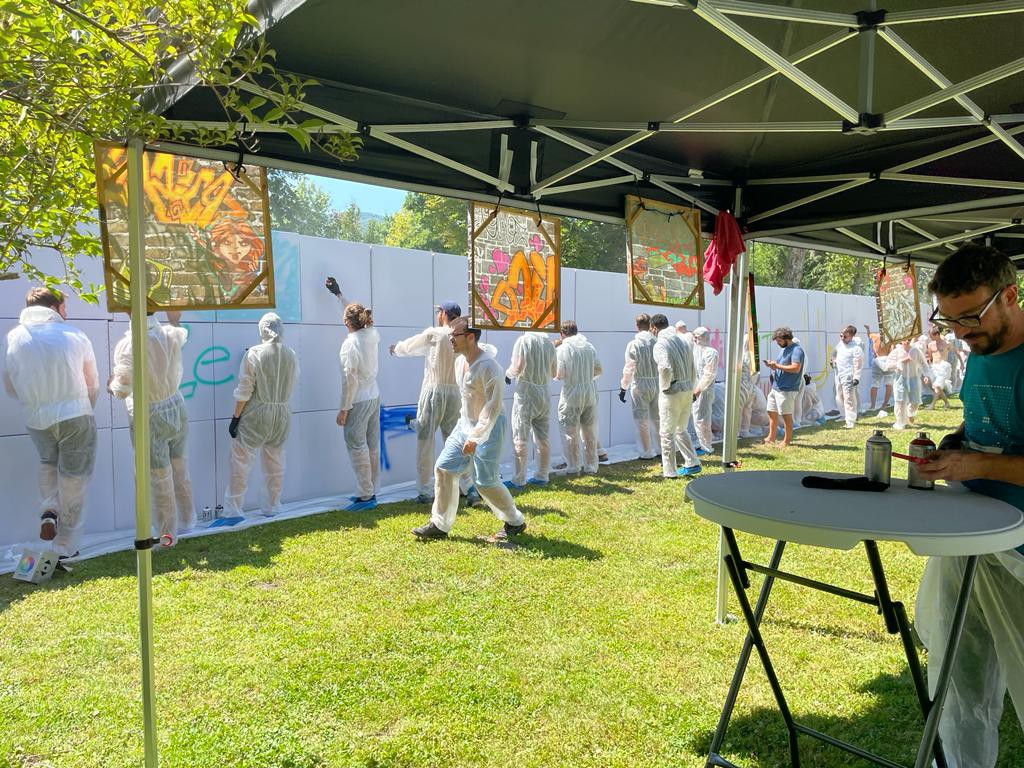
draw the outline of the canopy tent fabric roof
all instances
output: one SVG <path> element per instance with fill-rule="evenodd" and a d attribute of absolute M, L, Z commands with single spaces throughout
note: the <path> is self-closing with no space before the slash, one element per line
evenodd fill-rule
<path fill-rule="evenodd" d="M 266 41 L 277 53 L 276 67 L 318 80 L 305 94 L 308 113 L 365 136 L 357 161 L 342 163 L 314 148 L 308 153 L 272 126 L 249 126 L 259 134 L 258 163 L 476 199 L 483 199 L 597 219 L 621 221 L 626 194 L 702 207 L 705 231 L 713 231 L 713 213 L 740 205 L 747 237 L 880 257 L 938 263 L 963 239 L 988 236 L 1003 251 L 1024 257 L 1024 58 L 1024 2 L 1013 0 L 958 5 L 950 0 L 890 0 L 885 11 L 871 12 L 872 0 L 811 0 L 810 4 L 729 0 L 520 0 L 516 3 L 400 0 L 378 3 L 325 0 L 255 0 L 267 19 Z M 163 114 L 186 124 L 224 121 L 223 108 L 203 87 L 172 89 Z"/>

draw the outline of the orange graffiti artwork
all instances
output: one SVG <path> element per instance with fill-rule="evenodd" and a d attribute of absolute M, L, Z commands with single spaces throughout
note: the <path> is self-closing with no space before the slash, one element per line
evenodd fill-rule
<path fill-rule="evenodd" d="M 528 322 L 533 326 L 549 307 L 550 301 L 544 297 L 547 286 L 557 284 L 557 266 L 555 257 L 546 257 L 535 251 L 531 251 L 528 258 L 521 249 L 512 258 L 507 276 L 496 285 L 488 301 L 493 311 L 504 316 L 500 321 L 501 327 L 514 327 L 518 324 Z"/>

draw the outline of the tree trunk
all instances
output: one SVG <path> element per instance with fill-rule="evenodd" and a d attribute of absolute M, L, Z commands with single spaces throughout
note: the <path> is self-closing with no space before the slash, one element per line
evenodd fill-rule
<path fill-rule="evenodd" d="M 788 248 L 787 256 L 784 262 L 780 283 L 781 287 L 799 288 L 801 284 L 801 280 L 809 253 L 808 249 L 793 247 Z"/>

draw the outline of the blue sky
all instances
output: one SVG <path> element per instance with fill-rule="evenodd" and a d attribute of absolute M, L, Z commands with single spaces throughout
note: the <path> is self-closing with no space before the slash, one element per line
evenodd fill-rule
<path fill-rule="evenodd" d="M 392 214 L 400 208 L 405 197 L 406 191 L 386 187 L 359 183 L 326 177 L 312 176 L 313 180 L 330 194 L 333 206 L 340 210 L 346 208 L 354 200 L 362 212 L 383 215 Z"/>

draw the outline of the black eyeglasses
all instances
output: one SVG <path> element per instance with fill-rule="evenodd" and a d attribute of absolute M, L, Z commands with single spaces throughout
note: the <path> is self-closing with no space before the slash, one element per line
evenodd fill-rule
<path fill-rule="evenodd" d="M 938 307 L 934 310 L 929 319 L 930 322 L 940 328 L 949 330 L 953 324 L 966 328 L 975 328 L 980 327 L 983 317 L 1003 291 L 1011 286 L 1007 285 L 1000 288 L 994 293 L 978 314 L 968 315 L 964 315 L 957 318 L 948 318 L 938 314 Z"/>

